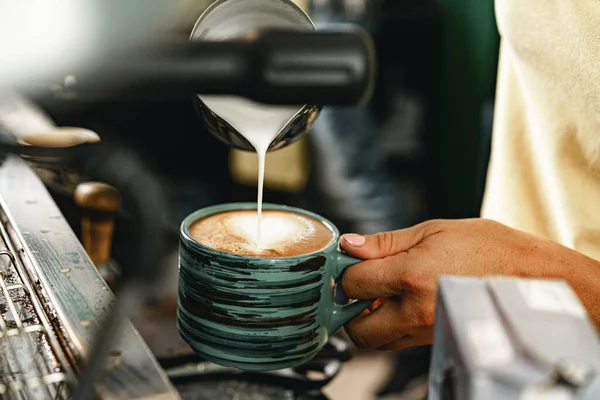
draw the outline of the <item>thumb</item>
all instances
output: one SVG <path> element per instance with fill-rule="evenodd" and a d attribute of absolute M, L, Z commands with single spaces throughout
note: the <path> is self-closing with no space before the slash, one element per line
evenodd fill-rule
<path fill-rule="evenodd" d="M 382 258 L 400 253 L 406 251 L 415 246 L 425 238 L 425 229 L 423 224 L 409 228 L 390 232 L 384 232 L 373 235 L 362 236 L 355 234 L 349 234 L 343 235 L 340 241 L 340 245 L 345 251 L 351 255 L 361 259 L 375 259 Z"/>

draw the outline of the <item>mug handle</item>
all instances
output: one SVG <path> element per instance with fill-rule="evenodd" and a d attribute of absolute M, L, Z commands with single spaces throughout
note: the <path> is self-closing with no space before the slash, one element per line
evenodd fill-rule
<path fill-rule="evenodd" d="M 340 305 L 337 300 L 341 298 L 345 301 L 349 301 L 345 294 L 343 294 L 341 286 L 337 285 L 334 295 L 335 299 L 329 330 L 330 335 L 332 335 L 348 322 L 357 316 L 368 307 L 372 304 L 374 300 L 356 300 L 348 304 Z M 342 275 L 347 268 L 360 262 L 365 261 L 350 256 L 338 250 L 338 252 L 332 269 L 331 274 L 336 284 L 340 284 Z"/>

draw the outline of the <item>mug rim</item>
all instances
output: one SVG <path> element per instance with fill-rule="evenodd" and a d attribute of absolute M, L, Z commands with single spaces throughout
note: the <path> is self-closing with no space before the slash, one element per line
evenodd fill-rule
<path fill-rule="evenodd" d="M 271 257 L 249 256 L 242 255 L 220 251 L 202 244 L 193 238 L 189 233 L 189 229 L 192 224 L 200 219 L 221 213 L 233 211 L 257 210 L 257 203 L 247 202 L 239 202 L 237 203 L 229 203 L 211 206 L 200 209 L 188 215 L 182 222 L 180 226 L 180 237 L 185 240 L 186 244 L 190 245 L 203 252 L 218 257 L 226 257 L 241 261 L 246 260 L 278 261 L 307 258 L 319 253 L 328 251 L 332 247 L 337 245 L 340 237 L 340 233 L 337 227 L 329 220 L 313 212 L 296 207 L 271 203 L 263 203 L 263 210 L 286 211 L 310 217 L 318 221 L 327 227 L 333 234 L 331 241 L 324 247 L 316 251 L 309 253 L 300 255 L 283 257 Z"/>

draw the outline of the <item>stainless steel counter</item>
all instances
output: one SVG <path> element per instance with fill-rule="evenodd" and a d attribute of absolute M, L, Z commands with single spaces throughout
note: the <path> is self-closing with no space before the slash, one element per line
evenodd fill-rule
<path fill-rule="evenodd" d="M 41 181 L 25 162 L 16 157 L 10 157 L 0 167 L 0 212 L 3 226 L 0 230 L 6 237 L 6 246 L 12 255 L 1 257 L 13 261 L 23 286 L 30 289 L 26 294 L 32 303 L 38 304 L 39 322 L 34 325 L 48 337 L 48 350 L 55 357 L 61 380 L 71 384 L 81 369 L 81 361 L 86 359 L 94 338 L 94 333 L 111 305 L 113 295 L 103 280 Z M 123 332 L 120 342 L 115 343 L 105 377 L 99 388 L 104 399 L 179 399 L 178 395 L 160 366 L 137 331 L 128 323 Z M 37 380 L 19 381 L 14 379 L 6 388 L 7 398 L 28 398 L 25 393 Z M 14 371 L 4 371 L 8 366 L 0 365 L 0 373 L 14 376 Z M 0 325 L 0 333 L 6 334 L 8 327 Z M 7 289 L 1 281 L 0 288 L 5 293 Z M 17 332 L 26 328 L 16 325 Z"/>

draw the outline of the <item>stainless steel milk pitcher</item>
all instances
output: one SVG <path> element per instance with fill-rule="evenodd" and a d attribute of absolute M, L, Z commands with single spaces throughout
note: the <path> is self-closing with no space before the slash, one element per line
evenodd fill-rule
<path fill-rule="evenodd" d="M 213 41 L 238 40 L 254 33 L 261 35 L 261 30 L 275 40 L 282 40 L 282 35 L 287 35 L 287 39 L 293 43 L 294 35 L 300 32 L 316 31 L 315 26 L 308 15 L 298 6 L 290 0 L 218 0 L 205 11 L 196 24 L 191 35 L 190 41 Z M 279 132 L 269 147 L 269 151 L 279 149 L 293 143 L 309 131 L 320 111 L 320 107 L 316 105 L 305 104 L 298 106 L 298 112 Z M 195 95 L 195 101 L 210 132 L 219 139 L 231 147 L 249 151 L 255 151 L 254 147 L 234 128 L 225 120 L 210 109 L 201 99 L 201 95 Z M 253 68 L 248 65 L 238 65 L 237 68 Z M 263 37 L 263 43 L 269 43 L 269 37 Z M 261 65 L 254 68 L 261 69 L 260 73 L 265 73 Z M 215 64 L 215 68 L 221 67 Z"/>

